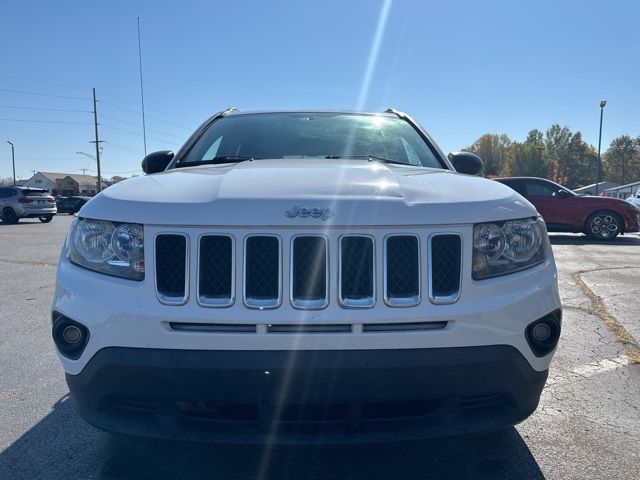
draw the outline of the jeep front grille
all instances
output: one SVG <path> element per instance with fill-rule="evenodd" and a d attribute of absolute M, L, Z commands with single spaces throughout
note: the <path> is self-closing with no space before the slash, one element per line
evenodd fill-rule
<path fill-rule="evenodd" d="M 391 306 L 414 306 L 420 302 L 420 250 L 418 237 L 414 235 L 393 235 L 386 238 L 384 251 L 385 263 L 385 302 Z"/>
<path fill-rule="evenodd" d="M 186 302 L 188 293 L 187 283 L 188 279 L 188 245 L 187 236 L 180 234 L 161 234 L 156 237 L 155 254 L 156 289 L 159 300 L 163 303 L 171 305 L 180 305 Z"/>
<path fill-rule="evenodd" d="M 444 235 L 430 236 L 429 241 L 429 296 L 432 303 L 441 304 L 454 303 L 458 298 L 460 292 L 461 270 L 461 237 L 457 234 L 442 234 Z"/>
<path fill-rule="evenodd" d="M 340 241 L 339 299 L 342 306 L 359 308 L 370 307 L 375 304 L 375 274 L 374 243 L 373 238 L 366 236 L 342 236 Z"/>
<path fill-rule="evenodd" d="M 200 238 L 199 247 L 198 282 L 198 301 L 201 305 L 209 307 L 222 307 L 231 305 L 234 300 L 234 250 L 232 237 L 224 235 L 205 235 Z"/>
<path fill-rule="evenodd" d="M 199 230 L 196 234 L 158 233 L 155 238 L 155 256 L 156 290 L 160 302 L 169 305 L 183 305 L 189 300 L 189 277 L 193 278 L 198 305 L 205 307 L 230 307 L 236 303 L 236 291 L 240 292 L 243 306 L 253 309 L 279 308 L 285 300 L 296 309 L 323 309 L 332 301 L 343 308 L 372 308 L 380 305 L 394 308 L 415 306 L 426 300 L 435 305 L 454 303 L 459 299 L 462 287 L 462 236 L 457 233 L 410 234 L 401 232 L 389 234 L 328 232 L 324 235 L 307 233 L 290 236 L 272 233 L 225 234 Z M 190 262 L 197 271 L 190 274 Z"/>
<path fill-rule="evenodd" d="M 319 309 L 327 306 L 329 300 L 328 295 L 328 250 L 326 237 L 317 235 L 309 236 L 310 235 L 294 237 L 291 248 L 291 267 L 290 280 L 291 284 L 290 293 L 292 305 L 296 308 L 311 309 Z"/>
<path fill-rule="evenodd" d="M 246 237 L 244 255 L 244 301 L 246 306 L 252 308 L 273 308 L 279 306 L 282 298 L 281 277 L 281 243 L 279 237 L 271 235 L 256 235 Z"/>

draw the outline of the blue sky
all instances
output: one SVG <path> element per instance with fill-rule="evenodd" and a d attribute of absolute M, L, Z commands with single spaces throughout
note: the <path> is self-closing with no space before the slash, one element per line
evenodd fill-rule
<path fill-rule="evenodd" d="M 514 139 L 523 139 L 529 130 L 559 123 L 581 131 L 588 142 L 597 144 L 600 99 L 607 98 L 602 147 L 619 134 L 640 135 L 640 1 L 456 1 L 394 0 L 385 17 L 384 0 L 260 1 L 201 1 L 159 2 L 112 1 L 106 2 L 4 0 L 0 34 L 0 176 L 11 176 L 10 147 L 3 140 L 15 142 L 17 177 L 28 178 L 32 170 L 78 172 L 83 168 L 96 170 L 93 161 L 74 152 L 92 152 L 93 126 L 90 99 L 92 86 L 98 91 L 100 131 L 104 144 L 102 168 L 106 176 L 138 172 L 143 153 L 137 49 L 136 16 L 141 16 L 147 124 L 147 150 L 177 149 L 195 127 L 210 114 L 231 105 L 243 110 L 277 108 L 358 108 L 377 111 L 392 107 L 406 111 L 422 122 L 445 151 L 460 149 L 485 132 L 506 133 Z M 2 89 L 81 98 L 77 99 L 17 94 Z M 80 112 L 38 110 L 34 108 L 76 110 Z M 78 123 L 35 123 L 41 121 Z"/>

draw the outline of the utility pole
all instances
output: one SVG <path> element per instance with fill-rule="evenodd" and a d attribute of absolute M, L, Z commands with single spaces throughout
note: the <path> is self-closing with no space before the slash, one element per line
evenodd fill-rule
<path fill-rule="evenodd" d="M 137 24 L 138 42 L 139 64 L 140 83 L 141 95 L 142 117 L 143 133 L 144 153 L 146 157 L 146 153 L 147 155 L 146 136 L 145 111 L 144 106 L 143 80 L 142 67 L 140 29 L 140 20 L 137 16 Z"/>
<path fill-rule="evenodd" d="M 538 152 L 538 164 L 541 165 L 541 158 L 542 152 L 544 149 L 544 147 L 542 146 L 537 146 L 536 148 Z"/>
<path fill-rule="evenodd" d="M 601 114 L 600 117 L 599 138 L 598 145 L 598 155 L 596 167 L 596 176 L 595 195 L 597 196 L 598 194 L 600 179 L 601 150 L 601 137 L 602 133 L 603 113 L 604 108 L 606 105 L 606 100 L 602 100 L 600 103 Z"/>
<path fill-rule="evenodd" d="M 87 175 L 86 174 L 87 169 L 83 168 L 81 169 L 83 173 L 83 175 Z"/>
<path fill-rule="evenodd" d="M 102 180 L 101 175 L 100 154 L 100 150 L 99 145 L 103 141 L 99 140 L 98 131 L 97 108 L 96 103 L 97 105 L 95 88 L 93 88 L 93 105 L 95 136 L 95 141 L 89 143 L 95 143 L 96 152 L 97 172 L 97 179 L 98 177 L 97 186 L 97 192 L 99 193 L 101 190 L 101 184 Z"/>
<path fill-rule="evenodd" d="M 13 186 L 16 186 L 15 164 L 14 144 L 11 142 L 7 140 L 7 143 L 11 145 L 12 156 L 13 176 Z"/>

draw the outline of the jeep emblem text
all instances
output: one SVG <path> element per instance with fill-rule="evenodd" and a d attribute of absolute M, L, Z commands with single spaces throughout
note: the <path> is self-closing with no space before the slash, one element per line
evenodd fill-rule
<path fill-rule="evenodd" d="M 323 221 L 334 216 L 334 211 L 330 208 L 310 207 L 302 206 L 299 204 L 295 204 L 292 209 L 285 211 L 285 215 L 290 218 L 293 218 L 297 216 L 304 218 L 310 217 L 317 218 L 321 218 Z"/>

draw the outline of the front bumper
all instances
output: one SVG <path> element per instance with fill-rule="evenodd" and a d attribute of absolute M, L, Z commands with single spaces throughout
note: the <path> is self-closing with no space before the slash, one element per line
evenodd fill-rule
<path fill-rule="evenodd" d="M 134 435 L 229 443 L 332 443 L 385 441 L 484 432 L 504 428 L 523 420 L 536 409 L 548 372 L 534 370 L 516 348 L 504 345 L 492 346 L 396 350 L 270 351 L 222 351 L 147 349 L 112 347 L 98 351 L 79 374 L 66 376 L 77 411 L 86 421 L 104 430 Z"/>

